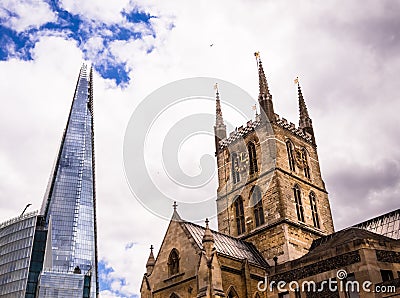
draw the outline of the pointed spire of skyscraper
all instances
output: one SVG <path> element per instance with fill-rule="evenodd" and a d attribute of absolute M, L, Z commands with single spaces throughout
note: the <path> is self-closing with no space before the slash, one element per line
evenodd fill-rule
<path fill-rule="evenodd" d="M 221 107 L 219 92 L 217 82 L 214 87 L 216 91 L 216 122 L 214 128 L 215 140 L 216 154 L 218 154 L 219 150 L 219 141 L 225 139 L 227 135 L 226 132 L 226 126 L 223 119 Z"/>
<path fill-rule="evenodd" d="M 299 110 L 299 128 L 308 133 L 312 136 L 313 143 L 315 144 L 315 139 L 312 125 L 312 121 L 309 115 L 305 101 L 303 96 L 298 77 L 294 80 L 297 85 L 298 89 Z"/>
<path fill-rule="evenodd" d="M 51 236 L 51 250 L 48 257 L 52 259 L 52 268 L 46 268 L 52 271 L 70 273 L 78 266 L 84 273 L 91 272 L 90 293 L 95 296 L 98 292 L 97 251 L 96 205 L 94 154 L 93 109 L 93 69 L 88 70 L 87 64 L 83 64 L 80 70 L 66 126 L 62 138 L 55 165 L 50 178 L 49 186 L 46 192 L 41 211 L 47 225 Z M 47 279 L 42 279 L 41 283 L 45 283 Z"/>
<path fill-rule="evenodd" d="M 267 117 L 269 121 L 274 121 L 275 117 L 274 109 L 273 107 L 272 96 L 270 92 L 268 84 L 262 64 L 262 61 L 261 61 L 259 52 L 255 52 L 254 54 L 256 58 L 259 78 L 259 95 L 258 99 L 260 106 L 260 112 L 263 117 Z"/>

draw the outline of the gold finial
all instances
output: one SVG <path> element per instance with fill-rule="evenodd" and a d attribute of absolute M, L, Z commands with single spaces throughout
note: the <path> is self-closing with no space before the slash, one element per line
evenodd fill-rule
<path fill-rule="evenodd" d="M 294 84 L 295 84 L 299 85 L 299 77 L 297 76 L 294 80 Z"/>
<path fill-rule="evenodd" d="M 254 56 L 257 58 L 255 59 L 259 59 L 260 55 L 259 51 L 258 51 L 254 53 Z"/>
<path fill-rule="evenodd" d="M 177 209 L 177 205 L 178 206 L 175 200 L 173 206 L 174 211 L 178 210 Z"/>

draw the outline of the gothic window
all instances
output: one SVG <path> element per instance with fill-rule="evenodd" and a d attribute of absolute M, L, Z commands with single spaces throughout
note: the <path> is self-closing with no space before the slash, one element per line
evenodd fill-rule
<path fill-rule="evenodd" d="M 238 235 L 239 235 L 245 232 L 245 220 L 244 213 L 243 200 L 241 196 L 238 196 L 235 201 L 234 203 L 235 211 L 236 222 Z"/>
<path fill-rule="evenodd" d="M 262 201 L 262 197 L 260 189 L 258 186 L 255 186 L 252 191 L 251 198 L 253 204 L 255 223 L 256 227 L 257 227 L 264 224 L 265 223 L 264 216 L 263 206 Z"/>
<path fill-rule="evenodd" d="M 304 168 L 304 176 L 309 179 L 310 179 L 310 170 L 307 157 L 307 152 L 305 148 L 303 148 L 302 151 L 302 161 Z"/>
<path fill-rule="evenodd" d="M 289 139 L 286 143 L 288 158 L 289 163 L 289 167 L 291 171 L 295 171 L 295 167 L 294 150 L 293 145 L 291 141 Z"/>
<path fill-rule="evenodd" d="M 240 180 L 239 163 L 239 161 L 237 153 L 233 153 L 232 156 L 231 160 L 232 166 L 232 172 L 233 182 L 234 184 L 239 182 Z"/>
<path fill-rule="evenodd" d="M 227 296 L 227 298 L 239 298 L 238 294 L 237 293 L 233 287 L 231 287 Z"/>
<path fill-rule="evenodd" d="M 179 298 L 179 296 L 177 294 L 173 293 L 170 295 L 170 298 Z"/>
<path fill-rule="evenodd" d="M 312 215 L 314 227 L 319 228 L 320 228 L 319 217 L 317 208 L 316 197 L 314 192 L 311 192 L 309 196 L 311 209 L 312 213 Z"/>
<path fill-rule="evenodd" d="M 179 255 L 178 251 L 174 248 L 171 252 L 169 256 L 168 262 L 169 276 L 171 276 L 179 273 Z"/>
<path fill-rule="evenodd" d="M 249 157 L 249 174 L 251 175 L 257 172 L 258 172 L 258 168 L 256 152 L 255 144 L 253 142 L 249 142 L 247 146 Z"/>
<path fill-rule="evenodd" d="M 294 190 L 294 194 L 296 209 L 297 217 L 299 221 L 304 222 L 304 212 L 302 204 L 300 187 L 296 184 L 293 189 Z"/>

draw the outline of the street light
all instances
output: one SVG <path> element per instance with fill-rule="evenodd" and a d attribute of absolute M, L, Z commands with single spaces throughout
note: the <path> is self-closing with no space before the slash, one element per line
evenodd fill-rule
<path fill-rule="evenodd" d="M 22 216 L 25 212 L 28 207 L 32 205 L 33 204 L 28 203 L 30 204 L 27 204 L 26 206 L 22 212 L 20 216 L 22 217 Z"/>

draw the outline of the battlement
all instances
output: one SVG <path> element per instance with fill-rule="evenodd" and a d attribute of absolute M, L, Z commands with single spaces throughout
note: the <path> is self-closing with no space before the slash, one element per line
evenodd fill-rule
<path fill-rule="evenodd" d="M 256 129 L 261 124 L 261 120 L 260 115 L 257 115 L 255 121 L 251 120 L 247 122 L 245 126 L 236 127 L 235 130 L 231 131 L 228 137 L 224 139 L 219 142 L 219 149 L 223 149 L 225 148 L 239 139 L 244 137 L 248 134 Z M 299 128 L 296 128 L 295 124 L 291 122 L 288 122 L 285 118 L 281 117 L 277 114 L 275 114 L 275 123 L 279 126 L 289 131 L 293 134 L 299 137 L 312 144 L 312 136 L 308 133 Z"/>
<path fill-rule="evenodd" d="M 231 132 L 230 133 L 228 138 L 224 139 L 219 142 L 220 149 L 222 149 L 228 146 L 233 143 L 237 140 L 244 137 L 248 134 L 253 131 L 261 124 L 261 120 L 259 115 L 257 115 L 255 121 L 251 120 L 249 120 L 246 124 L 246 126 L 240 126 L 239 128 L 235 128 L 235 130 Z"/>
<path fill-rule="evenodd" d="M 312 137 L 309 133 L 305 132 L 301 129 L 300 128 L 296 128 L 295 124 L 291 122 L 287 123 L 289 122 L 284 118 L 279 118 L 281 117 L 277 114 L 275 114 L 275 123 L 279 126 L 289 131 L 293 134 L 297 136 L 302 138 L 308 142 L 312 144 Z"/>

